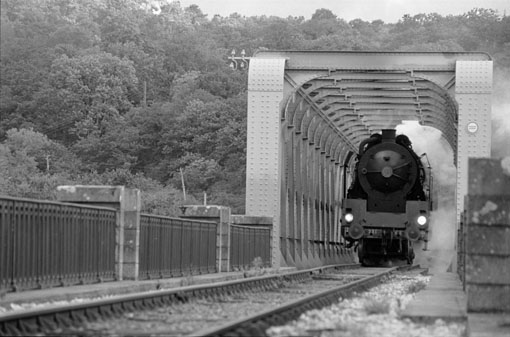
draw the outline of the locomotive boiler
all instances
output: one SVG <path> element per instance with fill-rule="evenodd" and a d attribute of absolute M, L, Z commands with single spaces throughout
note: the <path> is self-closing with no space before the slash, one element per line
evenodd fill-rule
<path fill-rule="evenodd" d="M 360 262 L 364 265 L 380 264 L 387 260 L 405 260 L 409 265 L 413 263 L 414 255 L 413 244 L 419 240 L 427 241 L 427 237 L 431 204 L 429 198 L 431 189 L 423 190 L 427 174 L 420 159 L 413 150 L 408 137 L 404 135 L 396 135 L 396 131 L 392 129 L 382 130 L 382 134 L 375 134 L 361 142 L 353 176 L 353 182 L 344 197 L 342 208 L 341 232 L 343 237 L 348 241 L 349 246 L 356 245 Z"/>

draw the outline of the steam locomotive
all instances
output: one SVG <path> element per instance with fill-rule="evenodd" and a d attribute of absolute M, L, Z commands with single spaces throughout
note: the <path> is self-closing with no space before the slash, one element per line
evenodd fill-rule
<path fill-rule="evenodd" d="M 432 204 L 430 198 L 431 179 L 430 172 L 426 172 L 420 158 L 413 150 L 409 138 L 404 135 L 396 135 L 396 131 L 392 129 L 384 129 L 381 134 L 375 134 L 361 142 L 353 175 L 353 181 L 343 200 L 342 209 L 341 232 L 349 247 L 355 245 L 358 253 L 359 260 L 362 265 L 378 265 L 386 261 L 402 260 L 411 265 L 415 256 L 412 244 L 420 240 L 427 241 L 429 221 L 429 215 Z M 424 185 L 427 179 L 429 184 L 426 190 Z"/>

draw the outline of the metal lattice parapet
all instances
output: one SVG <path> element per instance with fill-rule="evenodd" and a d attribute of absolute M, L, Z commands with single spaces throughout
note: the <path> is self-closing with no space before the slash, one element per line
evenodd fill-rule
<path fill-rule="evenodd" d="M 115 249 L 117 217 L 115 209 L 28 199 L 0 197 L 0 288 L 15 291 L 81 284 L 95 283 L 117 279 L 115 266 L 116 260 Z"/>

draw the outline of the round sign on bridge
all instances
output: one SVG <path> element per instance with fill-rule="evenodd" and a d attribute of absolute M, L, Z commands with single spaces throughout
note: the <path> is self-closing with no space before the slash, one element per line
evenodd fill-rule
<path fill-rule="evenodd" d="M 467 131 L 470 133 L 476 133 L 478 130 L 478 124 L 474 122 L 469 122 L 471 123 L 468 123 L 467 127 Z"/>

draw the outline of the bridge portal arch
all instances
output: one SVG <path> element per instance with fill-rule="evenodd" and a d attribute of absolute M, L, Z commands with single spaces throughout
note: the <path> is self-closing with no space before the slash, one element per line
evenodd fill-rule
<path fill-rule="evenodd" d="M 441 131 L 442 136 L 452 148 L 457 169 L 456 203 L 458 223 L 467 189 L 467 157 L 490 157 L 492 73 L 492 61 L 489 55 L 482 53 L 454 52 L 441 53 L 405 52 L 353 52 L 263 51 L 250 58 L 248 86 L 248 128 L 247 151 L 246 209 L 247 215 L 272 216 L 274 220 L 273 245 L 273 265 L 311 266 L 334 262 L 340 241 L 339 222 L 341 198 L 348 182 L 345 176 L 351 155 L 357 148 L 361 140 L 384 128 L 394 128 L 406 120 L 413 120 Z"/>

